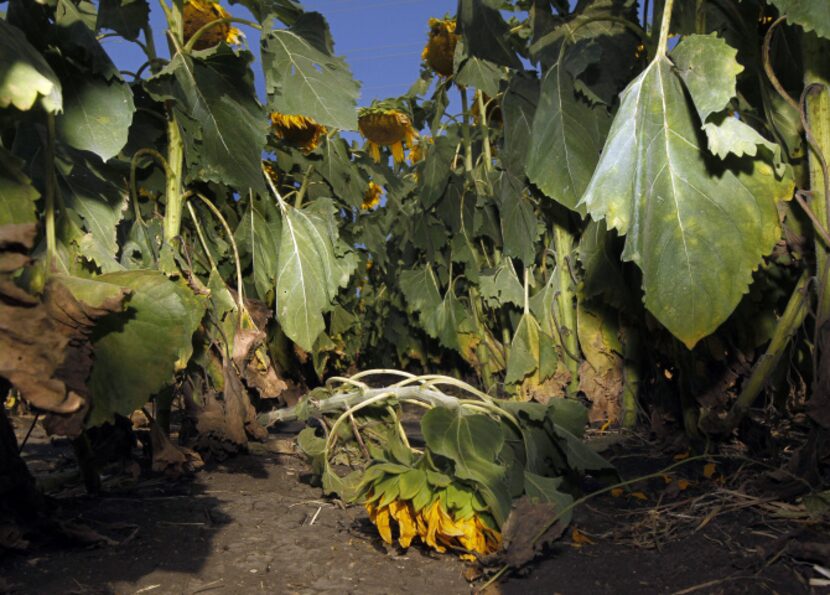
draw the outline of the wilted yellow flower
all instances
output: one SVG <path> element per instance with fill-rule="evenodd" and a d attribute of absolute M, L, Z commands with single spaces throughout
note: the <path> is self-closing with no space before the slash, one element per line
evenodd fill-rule
<path fill-rule="evenodd" d="M 201 27 L 219 19 L 223 19 L 232 16 L 217 2 L 212 2 L 208 0 L 188 0 L 184 5 L 183 17 L 184 37 L 186 43 Z M 228 23 L 224 22 L 214 25 L 200 35 L 193 48 L 197 50 L 202 50 L 210 48 L 223 41 L 231 45 L 240 44 L 242 37 L 241 31 Z"/>
<path fill-rule="evenodd" d="M 429 18 L 430 29 L 427 43 L 422 53 L 422 58 L 436 73 L 449 78 L 453 73 L 453 65 L 455 49 L 459 37 L 455 32 L 457 22 L 453 19 L 445 19 Z"/>
<path fill-rule="evenodd" d="M 327 133 L 326 127 L 303 115 L 289 115 L 276 112 L 270 114 L 273 130 L 275 135 L 289 144 L 306 152 L 314 150 L 318 145 L 320 138 Z"/>
<path fill-rule="evenodd" d="M 475 515 L 462 519 L 455 519 L 443 509 L 440 498 L 436 498 L 431 504 L 416 512 L 411 501 L 395 500 L 386 506 L 380 507 L 370 497 L 365 504 L 370 519 L 376 526 L 382 539 L 387 543 L 393 543 L 393 537 L 391 521 L 395 521 L 398 528 L 398 543 L 404 548 L 409 547 L 415 537 L 419 537 L 421 542 L 441 553 L 446 552 L 447 548 L 465 550 L 470 553 L 461 555 L 466 559 L 476 559 L 473 554 L 484 555 L 497 551 L 501 544 L 501 535 L 481 521 L 479 517 Z"/>
<path fill-rule="evenodd" d="M 360 111 L 358 123 L 361 134 L 368 140 L 372 156 L 376 162 L 380 162 L 380 146 L 386 146 L 390 148 L 395 162 L 400 163 L 404 158 L 403 142 L 412 147 L 417 134 L 408 115 L 400 110 L 392 108 L 364 108 Z"/>
<path fill-rule="evenodd" d="M 263 169 L 268 176 L 268 177 L 275 186 L 278 186 L 279 182 L 279 176 L 278 171 L 274 163 L 269 161 L 263 161 L 262 164 Z"/>
<path fill-rule="evenodd" d="M 427 136 L 421 138 L 415 143 L 412 146 L 409 153 L 409 162 L 413 165 L 421 161 L 425 158 L 427 150 L 427 145 L 432 144 L 433 141 L 431 137 Z"/>
<path fill-rule="evenodd" d="M 364 194 L 364 199 L 361 205 L 361 209 L 366 210 L 370 210 L 379 204 L 382 192 L 382 187 L 370 180 L 367 190 Z"/>

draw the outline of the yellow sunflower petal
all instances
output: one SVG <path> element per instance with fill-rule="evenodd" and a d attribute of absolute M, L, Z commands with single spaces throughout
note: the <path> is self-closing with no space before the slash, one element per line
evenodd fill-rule
<path fill-rule="evenodd" d="M 394 163 L 401 163 L 404 159 L 404 152 L 402 142 L 398 142 L 390 146 L 392 152 Z"/>
<path fill-rule="evenodd" d="M 442 19 L 430 18 L 429 23 L 430 29 L 427 43 L 422 53 L 422 58 L 437 74 L 447 77 L 453 75 L 454 55 L 456 46 L 459 36 L 455 33 L 456 23 L 454 19 Z"/>
<path fill-rule="evenodd" d="M 206 0 L 189 0 L 184 4 L 183 19 L 184 38 L 186 43 L 198 30 L 214 21 L 227 18 L 231 16 L 219 3 Z M 215 24 L 201 34 L 192 47 L 196 50 L 202 50 L 210 48 L 223 41 L 231 45 L 240 43 L 242 36 L 241 31 L 225 22 Z"/>

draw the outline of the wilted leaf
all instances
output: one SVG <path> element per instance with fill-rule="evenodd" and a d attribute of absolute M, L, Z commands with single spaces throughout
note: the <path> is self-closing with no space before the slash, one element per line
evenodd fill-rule
<path fill-rule="evenodd" d="M 504 435 L 499 423 L 484 415 L 478 414 L 463 414 L 459 411 L 440 407 L 429 410 L 422 418 L 421 427 L 427 447 L 434 453 L 448 458 L 454 462 L 454 473 L 458 478 L 473 481 L 484 498 L 497 523 L 501 524 L 507 516 L 510 504 L 510 496 L 504 482 L 505 468 L 494 462 L 503 445 Z"/>
<path fill-rule="evenodd" d="M 749 170 L 737 173 L 730 169 L 714 169 L 702 153 L 696 123 L 680 81 L 666 57 L 659 57 L 623 92 L 622 101 L 596 170 L 581 201 L 595 219 L 605 218 L 608 225 L 626 236 L 623 258 L 637 263 L 642 270 L 646 307 L 676 336 L 690 347 L 715 330 L 731 313 L 747 289 L 753 271 L 778 239 L 779 229 L 776 202 L 790 195 L 791 185 L 776 179 L 771 167 L 760 161 L 741 165 Z"/>

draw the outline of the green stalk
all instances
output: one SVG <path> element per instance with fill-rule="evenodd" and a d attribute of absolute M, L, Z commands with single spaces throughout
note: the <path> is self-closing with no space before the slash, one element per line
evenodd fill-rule
<path fill-rule="evenodd" d="M 559 328 L 559 333 L 562 343 L 565 366 L 571 375 L 569 394 L 576 394 L 579 386 L 579 347 L 577 333 L 576 310 L 576 300 L 573 292 L 569 261 L 573 248 L 574 237 L 563 227 L 558 224 L 554 223 L 554 250 L 556 261 L 556 270 L 559 277 L 559 290 L 555 297 L 555 307 L 559 315 L 557 320 Z"/>
<path fill-rule="evenodd" d="M 483 147 L 485 170 L 488 173 L 492 171 L 492 155 L 488 125 L 483 97 L 484 93 L 480 90 L 476 90 L 476 99 L 480 116 L 479 119 L 479 126 L 483 140 Z"/>
<path fill-rule="evenodd" d="M 623 337 L 623 388 L 622 403 L 623 411 L 621 423 L 624 429 L 633 429 L 637 424 L 638 405 L 637 400 L 640 385 L 641 345 L 638 330 L 628 327 Z"/>
<path fill-rule="evenodd" d="M 781 317 L 777 323 L 771 341 L 764 354 L 755 366 L 736 400 L 733 404 L 727 417 L 719 428 L 719 433 L 728 433 L 739 424 L 745 414 L 766 385 L 768 380 L 780 361 L 793 336 L 802 325 L 808 312 L 807 292 L 810 280 L 809 270 L 805 270 L 795 288 Z"/>
<path fill-rule="evenodd" d="M 812 142 L 808 143 L 810 189 L 812 194 L 811 207 L 818 220 L 826 229 L 830 229 L 830 197 L 827 192 L 828 182 L 826 178 L 826 161 L 830 155 L 830 86 L 830 81 L 826 71 L 826 65 L 830 58 L 827 42 L 822 42 L 814 36 L 804 36 L 803 43 L 805 73 L 804 78 L 805 86 L 814 85 L 806 94 L 806 118 Z M 816 320 L 818 326 L 830 319 L 830 277 L 827 273 L 830 262 L 830 247 L 825 244 L 823 238 L 817 237 L 815 244 L 819 301 L 817 305 Z"/>
<path fill-rule="evenodd" d="M 670 31 L 670 25 L 674 0 L 666 0 L 663 9 L 660 31 L 660 35 L 656 52 L 656 56 L 665 56 L 667 49 L 668 39 Z"/>
<path fill-rule="evenodd" d="M 472 144 L 469 117 L 469 105 L 466 88 L 459 85 L 459 91 L 461 100 L 463 121 L 461 126 L 463 142 L 465 153 L 465 172 L 471 176 L 473 169 L 473 163 Z"/>
<path fill-rule="evenodd" d="M 56 181 L 55 176 L 55 117 L 50 112 L 47 116 L 47 143 L 44 157 L 45 161 L 45 227 L 47 251 L 46 264 L 47 274 L 51 273 L 53 264 L 57 261 L 55 202 Z"/>
<path fill-rule="evenodd" d="M 166 204 L 163 228 L 165 241 L 171 245 L 180 233 L 182 209 L 183 205 L 182 194 L 182 184 L 184 159 L 184 148 L 183 141 L 176 116 L 170 111 L 167 127 L 168 138 L 167 157 L 168 168 L 165 188 Z"/>

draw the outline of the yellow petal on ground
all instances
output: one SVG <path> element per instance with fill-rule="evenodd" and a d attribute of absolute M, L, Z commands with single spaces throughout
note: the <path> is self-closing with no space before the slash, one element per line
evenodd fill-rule
<path fill-rule="evenodd" d="M 397 521 L 399 529 L 399 544 L 405 548 L 409 547 L 414 537 L 418 535 L 416 524 L 414 518 L 414 510 L 410 502 L 395 500 L 390 505 L 390 512 L 393 517 Z"/>
<path fill-rule="evenodd" d="M 644 501 L 648 501 L 648 496 L 643 492 L 641 491 L 631 492 L 630 496 L 638 500 Z"/>
<path fill-rule="evenodd" d="M 714 476 L 716 469 L 716 463 L 710 462 L 705 465 L 703 470 L 703 474 L 705 478 L 710 479 Z"/>
<path fill-rule="evenodd" d="M 623 488 L 619 487 L 614 487 L 616 488 L 612 488 L 610 493 L 612 497 L 618 497 L 622 496 L 624 492 Z"/>
<path fill-rule="evenodd" d="M 592 539 L 583 533 L 577 528 L 573 528 L 571 534 L 571 540 L 573 545 L 577 547 L 581 547 L 583 545 L 596 543 Z"/>
<path fill-rule="evenodd" d="M 386 506 L 381 508 L 377 509 L 375 516 L 374 522 L 382 539 L 387 543 L 392 544 L 392 535 L 390 523 L 390 514 L 389 507 Z"/>
<path fill-rule="evenodd" d="M 673 458 L 674 461 L 680 461 L 689 458 L 690 454 L 687 450 L 686 452 L 676 454 Z"/>
<path fill-rule="evenodd" d="M 689 481 L 685 479 L 680 479 L 677 483 L 678 488 L 682 491 L 687 489 L 690 485 Z"/>

